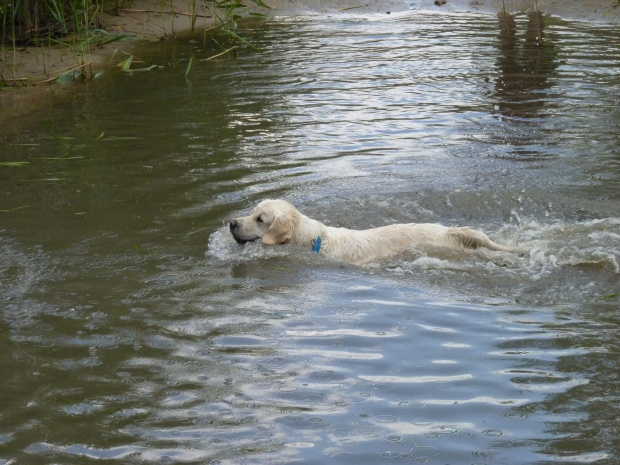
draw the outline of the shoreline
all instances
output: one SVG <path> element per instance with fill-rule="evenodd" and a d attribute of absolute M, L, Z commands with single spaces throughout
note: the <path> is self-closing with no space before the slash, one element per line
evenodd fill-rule
<path fill-rule="evenodd" d="M 87 72 L 94 75 L 112 58 L 115 51 L 133 48 L 133 45 L 145 41 L 172 40 L 181 35 L 186 38 L 192 27 L 192 15 L 182 7 L 174 6 L 174 14 L 168 5 L 165 10 L 159 0 L 137 0 L 130 9 L 120 11 L 118 15 L 107 13 L 103 15 L 103 29 L 107 34 L 101 34 L 93 41 L 92 45 L 82 50 L 65 45 L 17 47 L 15 51 L 5 43 L 4 60 L 0 65 L 5 87 L 17 88 L 35 86 L 55 81 L 61 75 L 84 66 Z M 203 7 L 196 12 L 194 30 L 199 31 L 212 27 L 215 23 L 213 16 Z"/>
<path fill-rule="evenodd" d="M 70 47 L 59 45 L 48 47 L 19 47 L 14 54 L 13 48 L 6 47 L 0 69 L 5 85 L 13 87 L 26 87 L 53 81 L 60 75 L 85 63 L 93 69 L 93 75 L 118 50 L 124 46 L 131 48 L 132 44 L 147 40 L 153 41 L 175 39 L 179 34 L 187 36 L 192 27 L 192 16 L 189 4 L 175 7 L 163 6 L 160 0 L 137 0 L 130 9 L 121 10 L 118 15 L 107 13 L 103 16 L 103 27 L 109 35 L 101 35 L 101 42 L 116 36 L 124 39 L 103 45 L 93 45 L 86 53 L 74 52 Z M 620 23 L 620 0 L 441 0 L 446 4 L 436 5 L 434 0 L 384 0 L 360 5 L 360 0 L 271 0 L 267 2 L 273 9 L 264 12 L 271 16 L 277 16 L 301 14 L 314 15 L 391 13 L 415 10 L 463 12 L 486 14 L 498 14 L 504 7 L 511 13 L 525 12 L 535 7 L 543 13 L 571 20 L 616 24 Z M 194 28 L 198 31 L 212 27 L 216 21 L 203 4 L 197 11 Z"/>
<path fill-rule="evenodd" d="M 12 50 L 5 50 L 5 62 L 1 64 L 5 81 L 14 74 L 10 66 L 16 66 L 15 73 L 18 82 L 5 82 L 5 86 L 0 86 L 0 136 L 18 125 L 20 118 L 37 111 L 49 109 L 50 95 L 67 92 L 81 80 L 60 84 L 57 78 L 71 69 L 80 69 L 81 54 L 75 55 L 68 46 L 57 45 L 50 47 L 22 47 L 17 49 L 17 56 L 12 57 Z M 120 63 L 127 58 L 123 53 L 130 53 L 142 43 L 190 38 L 192 27 L 192 19 L 188 3 L 174 8 L 174 16 L 169 9 L 162 11 L 160 0 L 136 0 L 131 9 L 123 10 L 117 15 L 105 13 L 102 27 L 111 35 L 128 36 L 127 40 L 117 41 L 100 46 L 93 45 L 84 58 L 91 77 L 116 63 Z M 194 28 L 196 34 L 213 27 L 216 19 L 202 6 L 197 12 Z"/>
<path fill-rule="evenodd" d="M 131 49 L 133 45 L 142 41 L 173 40 L 180 36 L 187 37 L 192 27 L 192 15 L 189 11 L 191 5 L 175 6 L 173 11 L 158 0 L 137 0 L 130 9 L 121 10 L 118 15 L 104 13 L 103 27 L 109 35 L 102 35 L 100 43 L 105 42 L 106 38 L 123 37 L 117 41 L 101 45 L 96 42 L 84 53 L 74 51 L 68 46 L 56 45 L 49 47 L 22 46 L 14 52 L 12 48 L 5 47 L 4 61 L 0 64 L 5 87 L 28 87 L 54 81 L 58 76 L 72 69 L 79 69 L 85 62 L 94 75 L 113 56 L 114 52 L 123 48 Z M 360 0 L 272 0 L 267 2 L 273 9 L 264 12 L 271 16 L 298 15 L 370 14 L 395 13 L 416 10 L 477 13 L 484 14 L 498 14 L 505 4 L 507 12 L 522 13 L 537 7 L 542 13 L 560 17 L 564 19 L 612 24 L 620 24 L 620 0 L 445 0 L 446 4 L 436 5 L 434 0 L 387 0 L 360 5 Z M 215 25 L 215 19 L 203 4 L 196 12 L 194 31 L 199 32 Z"/>
<path fill-rule="evenodd" d="M 607 24 L 620 24 L 620 0 L 437 0 L 385 0 L 374 2 L 367 0 L 341 0 L 337 2 L 333 0 L 270 0 L 266 2 L 272 7 L 274 12 L 284 14 L 327 14 L 350 13 L 354 14 L 375 13 L 389 13 L 411 11 L 434 11 L 465 12 L 483 14 L 497 14 L 505 8 L 508 13 L 524 13 L 535 9 L 539 10 L 542 14 L 556 16 L 569 21 L 578 21 L 595 22 Z"/>

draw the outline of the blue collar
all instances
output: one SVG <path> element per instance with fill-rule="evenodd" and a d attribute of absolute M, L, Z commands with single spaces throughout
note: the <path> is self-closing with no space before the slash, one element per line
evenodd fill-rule
<path fill-rule="evenodd" d="M 321 244 L 321 237 L 319 236 L 313 241 L 312 250 L 314 252 L 320 252 Z"/>

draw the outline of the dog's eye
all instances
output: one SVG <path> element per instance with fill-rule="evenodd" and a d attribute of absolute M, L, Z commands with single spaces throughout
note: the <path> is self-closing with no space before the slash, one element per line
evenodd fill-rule
<path fill-rule="evenodd" d="M 263 223 L 263 219 L 262 216 L 258 216 L 256 219 L 257 222 L 259 223 Z"/>

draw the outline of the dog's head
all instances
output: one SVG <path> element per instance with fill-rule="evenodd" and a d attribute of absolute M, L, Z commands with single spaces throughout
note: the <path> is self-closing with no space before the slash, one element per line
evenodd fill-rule
<path fill-rule="evenodd" d="M 229 223 L 230 230 L 236 241 L 240 244 L 260 239 L 265 244 L 281 244 L 290 241 L 299 221 L 299 213 L 292 205 L 285 201 L 281 200 L 264 200 L 253 211 L 250 215 L 233 219 Z"/>

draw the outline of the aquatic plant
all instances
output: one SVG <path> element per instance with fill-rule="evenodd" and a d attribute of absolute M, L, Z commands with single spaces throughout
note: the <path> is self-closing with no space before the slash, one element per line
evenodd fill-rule
<path fill-rule="evenodd" d="M 222 48 L 241 42 L 252 47 L 254 46 L 235 32 L 237 21 L 247 16 L 260 17 L 265 17 L 265 15 L 253 11 L 241 0 L 213 0 L 209 2 L 213 15 L 216 19 L 215 30 L 224 33 L 229 44 L 221 44 Z M 269 6 L 265 4 L 262 0 L 249 0 L 257 7 L 269 9 Z"/>
<path fill-rule="evenodd" d="M 132 63 L 135 61 L 143 63 L 143 61 L 138 59 L 133 55 L 122 51 L 116 50 L 112 56 L 111 61 L 113 60 L 117 52 L 123 53 L 129 57 L 117 64 L 117 65 L 122 71 L 130 73 L 139 72 L 150 71 L 157 68 L 157 65 L 153 65 L 145 67 L 137 68 L 131 68 Z"/>
<path fill-rule="evenodd" d="M 620 293 L 611 293 L 613 294 L 606 295 L 595 299 L 595 302 L 607 300 L 616 298 L 620 297 Z"/>

